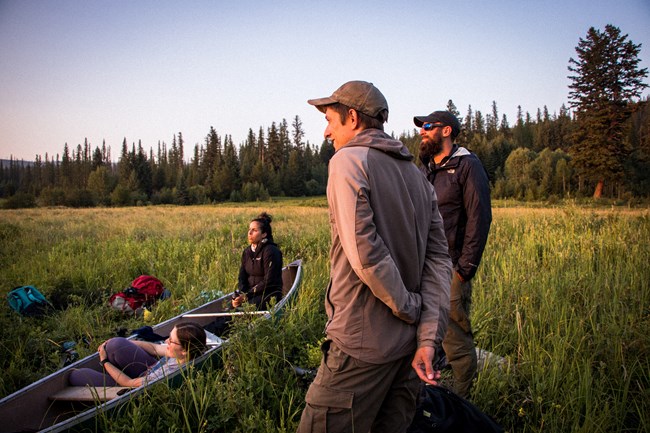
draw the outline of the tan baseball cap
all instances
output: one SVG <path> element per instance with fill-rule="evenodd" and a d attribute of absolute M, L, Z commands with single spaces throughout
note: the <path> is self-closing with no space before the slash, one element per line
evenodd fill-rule
<path fill-rule="evenodd" d="M 322 112 L 325 112 L 326 106 L 336 103 L 340 103 L 374 118 L 378 118 L 385 122 L 388 120 L 388 105 L 386 100 L 382 93 L 371 83 L 363 81 L 349 81 L 337 89 L 331 96 L 317 99 L 311 99 L 306 102 L 313 105 Z"/>

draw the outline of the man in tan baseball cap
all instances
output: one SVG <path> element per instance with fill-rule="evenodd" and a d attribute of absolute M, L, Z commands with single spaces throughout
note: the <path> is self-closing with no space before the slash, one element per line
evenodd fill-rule
<path fill-rule="evenodd" d="M 433 188 L 412 161 L 413 157 L 404 144 L 383 132 L 383 125 L 388 117 L 388 105 L 383 95 L 373 84 L 363 81 L 351 81 L 341 86 L 331 96 L 307 101 L 325 114 L 327 125 L 324 136 L 334 143 L 335 153 L 329 163 L 327 193 L 331 225 L 330 276 L 325 305 L 328 318 L 321 366 L 305 397 L 306 402 L 298 432 L 405 432 L 415 413 L 417 395 L 422 381 L 435 385 L 440 373 L 433 368 L 434 353 L 445 333 L 448 315 L 451 262 Z"/>
<path fill-rule="evenodd" d="M 325 138 L 332 142 L 336 151 L 355 135 L 363 129 L 376 129 L 383 131 L 383 124 L 388 120 L 388 104 L 383 94 L 371 83 L 363 81 L 349 81 L 337 89 L 331 96 L 308 100 L 309 104 L 314 105 L 320 111 L 326 114 L 328 125 L 324 134 Z M 340 121 L 327 116 L 327 109 L 331 109 L 333 113 L 337 112 L 340 117 Z M 354 123 L 355 128 L 348 128 Z M 347 121 L 352 119 L 352 123 Z"/>
<path fill-rule="evenodd" d="M 325 112 L 325 106 L 333 104 L 340 103 L 363 113 L 371 117 L 382 121 L 382 123 L 388 121 L 388 104 L 383 94 L 371 83 L 363 81 L 349 81 L 337 89 L 331 96 L 322 98 L 308 100 L 308 103 L 317 107 L 320 111 Z"/>

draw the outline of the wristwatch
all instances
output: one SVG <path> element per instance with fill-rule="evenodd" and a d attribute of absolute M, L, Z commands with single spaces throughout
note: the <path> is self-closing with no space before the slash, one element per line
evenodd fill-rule
<path fill-rule="evenodd" d="M 100 364 L 105 370 L 105 364 L 111 361 L 107 360 L 109 359 L 105 359 L 101 361 L 100 360 Z"/>

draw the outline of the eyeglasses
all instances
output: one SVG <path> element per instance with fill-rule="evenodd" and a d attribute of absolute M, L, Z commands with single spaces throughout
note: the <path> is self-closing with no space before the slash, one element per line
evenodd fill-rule
<path fill-rule="evenodd" d="M 421 128 L 425 130 L 426 131 L 431 131 L 436 128 L 439 127 L 444 127 L 445 125 L 439 123 L 433 124 L 435 123 L 424 123 Z"/>
<path fill-rule="evenodd" d="M 182 346 L 181 343 L 173 341 L 172 341 L 170 337 L 169 337 L 165 340 L 170 344 L 176 344 L 180 346 Z"/>

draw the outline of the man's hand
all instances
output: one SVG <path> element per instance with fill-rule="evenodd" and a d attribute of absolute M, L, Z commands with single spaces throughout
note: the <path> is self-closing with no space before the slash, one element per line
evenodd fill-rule
<path fill-rule="evenodd" d="M 435 386 L 441 375 L 440 370 L 433 370 L 433 362 L 435 355 L 435 351 L 434 347 L 424 346 L 418 348 L 411 364 L 415 371 L 422 381 Z"/>

